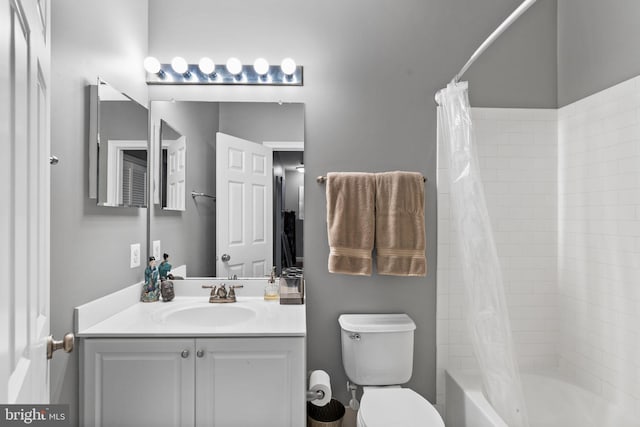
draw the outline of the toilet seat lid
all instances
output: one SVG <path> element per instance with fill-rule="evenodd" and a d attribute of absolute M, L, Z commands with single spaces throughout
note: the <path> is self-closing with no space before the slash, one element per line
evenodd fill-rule
<path fill-rule="evenodd" d="M 433 405 L 413 390 L 405 388 L 368 389 L 363 395 L 358 416 L 363 427 L 444 427 L 444 422 Z"/>

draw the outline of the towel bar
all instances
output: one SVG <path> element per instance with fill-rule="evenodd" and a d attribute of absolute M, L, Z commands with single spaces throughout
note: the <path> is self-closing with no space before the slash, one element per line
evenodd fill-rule
<path fill-rule="evenodd" d="M 327 179 L 327 177 L 325 176 L 318 176 L 316 179 L 317 182 L 321 184 L 325 183 Z M 423 177 L 423 182 L 427 182 L 428 181 L 426 177 Z"/>
<path fill-rule="evenodd" d="M 192 191 L 191 194 L 192 198 L 200 197 L 204 197 L 212 199 L 215 201 L 217 197 L 209 195 L 205 193 L 201 192 Z"/>

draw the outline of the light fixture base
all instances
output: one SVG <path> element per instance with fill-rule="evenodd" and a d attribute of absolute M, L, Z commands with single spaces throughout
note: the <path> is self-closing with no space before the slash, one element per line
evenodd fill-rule
<path fill-rule="evenodd" d="M 216 65 L 212 74 L 205 74 L 199 69 L 198 64 L 189 64 L 186 74 L 181 74 L 174 71 L 170 64 L 161 64 L 160 72 L 152 74 L 147 72 L 147 84 L 152 85 L 259 85 L 266 86 L 303 86 L 303 66 L 296 66 L 295 72 L 291 75 L 285 74 L 279 65 L 270 65 L 268 72 L 264 75 L 260 75 L 255 72 L 253 65 L 243 65 L 241 73 L 237 75 L 231 74 L 227 69 L 225 64 Z"/>

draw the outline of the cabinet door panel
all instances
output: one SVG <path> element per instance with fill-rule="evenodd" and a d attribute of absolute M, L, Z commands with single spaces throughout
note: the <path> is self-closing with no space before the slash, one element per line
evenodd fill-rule
<path fill-rule="evenodd" d="M 194 426 L 194 383 L 195 357 L 193 347 L 194 340 L 173 339 L 169 340 L 86 339 L 83 347 L 84 377 L 81 381 L 83 388 L 81 395 L 84 400 L 82 417 L 84 426 L 106 427 L 115 426 L 143 427 L 150 426 L 170 426 Z M 184 350 L 189 352 L 188 357 L 181 357 Z"/>
<path fill-rule="evenodd" d="M 305 424 L 304 338 L 236 338 L 234 339 L 201 339 L 196 341 L 196 348 L 204 351 L 204 356 L 196 361 L 196 426 L 205 425 L 219 427 L 245 427 L 249 426 L 280 427 L 298 427 Z"/>

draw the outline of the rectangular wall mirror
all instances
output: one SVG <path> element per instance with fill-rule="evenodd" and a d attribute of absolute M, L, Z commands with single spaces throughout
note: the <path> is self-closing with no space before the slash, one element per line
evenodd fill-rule
<path fill-rule="evenodd" d="M 153 255 L 161 260 L 166 252 L 175 275 L 190 277 L 265 277 L 274 265 L 278 274 L 287 269 L 302 269 L 304 262 L 303 246 L 304 120 L 304 104 L 297 103 L 162 101 L 152 101 L 151 106 L 152 151 L 151 185 L 153 205 L 149 217 L 149 237 Z"/>
<path fill-rule="evenodd" d="M 99 78 L 97 85 L 90 87 L 90 124 L 89 147 L 90 158 L 89 167 L 89 197 L 97 200 L 97 205 L 115 207 L 146 207 L 148 198 L 148 109 L 131 98 Z"/>

